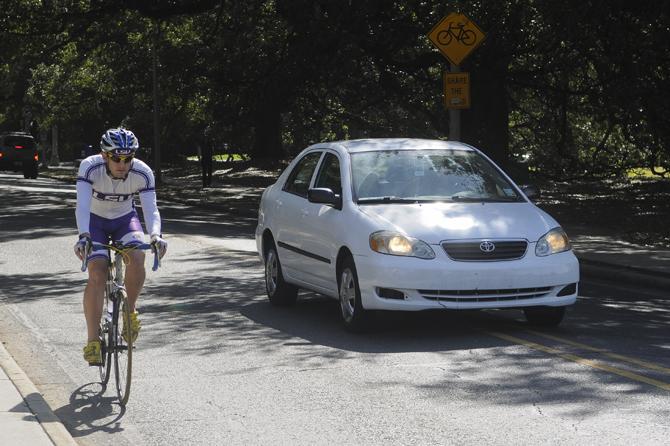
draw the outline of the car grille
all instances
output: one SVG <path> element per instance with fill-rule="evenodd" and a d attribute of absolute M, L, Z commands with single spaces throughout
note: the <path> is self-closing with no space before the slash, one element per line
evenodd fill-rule
<path fill-rule="evenodd" d="M 442 247 L 450 258 L 457 261 L 491 261 L 510 260 L 522 258 L 525 254 L 528 244 L 526 240 L 501 241 L 491 240 L 477 240 L 475 241 L 469 241 L 447 242 L 442 243 Z M 483 251 L 480 247 L 485 242 L 492 243 L 495 247 L 492 251 L 488 252 Z"/>
<path fill-rule="evenodd" d="M 549 293 L 552 287 L 539 287 L 535 288 L 499 289 L 493 289 L 487 290 L 483 289 L 469 290 L 418 290 L 421 295 L 426 299 L 453 302 L 495 302 L 521 300 L 537 298 L 544 296 Z"/>

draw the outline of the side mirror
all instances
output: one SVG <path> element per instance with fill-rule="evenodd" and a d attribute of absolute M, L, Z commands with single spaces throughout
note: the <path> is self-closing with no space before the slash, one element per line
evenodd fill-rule
<path fill-rule="evenodd" d="M 541 194 L 540 188 L 534 185 L 521 185 L 520 187 L 522 191 L 531 201 L 535 201 L 540 198 Z"/>
<path fill-rule="evenodd" d="M 309 202 L 329 205 L 334 207 L 339 210 L 343 209 L 342 208 L 342 200 L 341 195 L 335 194 L 331 189 L 327 188 L 310 188 L 308 191 L 308 198 Z"/>

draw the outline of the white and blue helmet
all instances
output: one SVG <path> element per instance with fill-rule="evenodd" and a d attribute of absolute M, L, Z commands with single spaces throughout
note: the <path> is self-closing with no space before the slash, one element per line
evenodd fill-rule
<path fill-rule="evenodd" d="M 139 143 L 137 138 L 132 131 L 122 128 L 114 128 L 106 131 L 102 136 L 100 143 L 100 149 L 104 152 L 119 156 L 124 156 L 133 155 L 139 147 Z"/>

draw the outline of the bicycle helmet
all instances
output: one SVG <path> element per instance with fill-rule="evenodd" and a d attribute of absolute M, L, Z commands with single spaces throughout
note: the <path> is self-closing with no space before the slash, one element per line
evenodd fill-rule
<path fill-rule="evenodd" d="M 133 133 L 132 131 L 122 128 L 108 129 L 102 136 L 100 143 L 100 147 L 103 152 L 118 156 L 124 156 L 133 155 L 139 147 L 138 139 Z"/>

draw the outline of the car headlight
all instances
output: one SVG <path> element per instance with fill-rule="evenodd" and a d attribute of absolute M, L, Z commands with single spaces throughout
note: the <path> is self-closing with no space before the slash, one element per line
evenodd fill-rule
<path fill-rule="evenodd" d="M 570 250 L 571 246 L 568 236 L 562 228 L 558 227 L 551 230 L 539 239 L 536 244 L 535 252 L 537 256 L 545 256 Z"/>
<path fill-rule="evenodd" d="M 370 248 L 374 251 L 384 254 L 413 257 L 424 259 L 431 259 L 435 258 L 435 254 L 431 247 L 426 243 L 415 238 L 406 236 L 397 232 L 385 231 L 380 231 L 371 234 L 369 240 Z"/>

